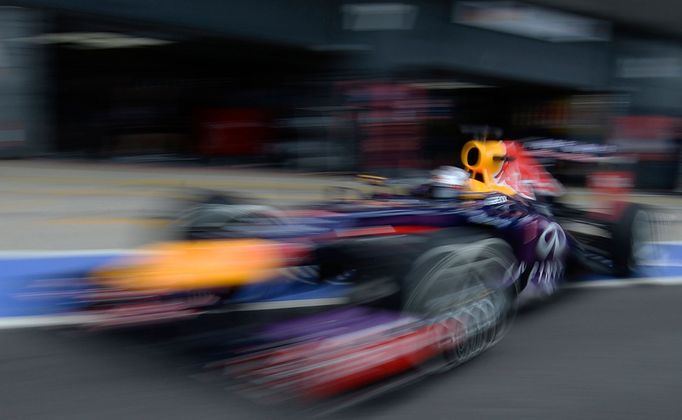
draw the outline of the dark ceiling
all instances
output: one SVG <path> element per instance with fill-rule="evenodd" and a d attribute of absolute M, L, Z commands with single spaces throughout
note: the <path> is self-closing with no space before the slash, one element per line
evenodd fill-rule
<path fill-rule="evenodd" d="M 626 24 L 659 34 L 669 34 L 682 38 L 682 1 L 678 0 L 529 0 L 533 3 L 576 12 Z"/>

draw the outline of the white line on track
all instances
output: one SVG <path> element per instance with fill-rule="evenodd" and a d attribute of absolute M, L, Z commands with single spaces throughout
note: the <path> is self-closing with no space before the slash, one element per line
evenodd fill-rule
<path fill-rule="evenodd" d="M 100 318 L 94 315 L 71 314 L 67 315 L 52 315 L 30 316 L 4 317 L 0 318 L 0 330 L 24 328 L 35 328 L 90 324 L 98 322 Z"/>
<path fill-rule="evenodd" d="M 649 277 L 645 278 L 625 279 L 610 279 L 578 282 L 565 284 L 563 287 L 570 289 L 608 288 L 617 288 L 646 285 L 659 286 L 675 286 L 682 285 L 682 277 Z"/>
<path fill-rule="evenodd" d="M 641 264 L 642 267 L 668 267 L 673 268 L 682 267 L 682 261 L 652 261 L 644 264 Z"/>
<path fill-rule="evenodd" d="M 0 330 L 27 328 L 35 328 L 86 325 L 101 322 L 103 318 L 96 315 L 72 314 L 67 314 L 63 315 L 16 316 L 0 317 Z M 267 310 L 297 308 L 339 305 L 347 302 L 346 298 L 319 298 L 317 299 L 309 299 L 265 302 L 237 305 L 229 311 L 246 311 Z M 220 311 L 213 311 L 216 313 L 222 312 Z"/>
<path fill-rule="evenodd" d="M 235 305 L 235 308 L 229 311 L 246 311 L 267 310 L 282 309 L 327 306 L 343 304 L 348 302 L 348 298 L 338 297 L 333 298 L 315 298 L 295 300 L 290 300 L 272 301 L 248 303 Z"/>

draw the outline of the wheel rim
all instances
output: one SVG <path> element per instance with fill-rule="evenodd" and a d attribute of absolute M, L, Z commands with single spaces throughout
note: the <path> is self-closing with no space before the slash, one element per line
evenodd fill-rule
<path fill-rule="evenodd" d="M 470 359 L 501 339 L 507 325 L 505 321 L 511 301 L 505 287 L 507 279 L 514 271 L 515 261 L 507 244 L 495 239 L 475 243 L 443 247 L 430 257 L 420 258 L 422 264 L 436 261 L 421 279 L 405 305 L 406 310 L 426 317 L 436 324 L 443 324 L 453 321 L 462 326 L 462 330 L 442 342 L 443 351 L 444 369 L 449 369 Z"/>

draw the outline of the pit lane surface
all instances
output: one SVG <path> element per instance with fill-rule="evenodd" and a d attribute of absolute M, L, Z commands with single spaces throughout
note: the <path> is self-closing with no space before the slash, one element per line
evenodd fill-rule
<path fill-rule="evenodd" d="M 557 299 L 520 315 L 507 337 L 500 344 L 468 364 L 446 374 L 427 378 L 406 388 L 353 406 L 332 415 L 339 418 L 519 418 L 682 418 L 682 369 L 681 286 L 643 286 L 618 288 L 569 290 Z M 192 375 L 197 371 L 184 360 L 169 355 L 169 348 L 118 336 L 32 329 L 0 331 L 0 419 L 176 418 L 180 419 L 303 418 L 308 416 L 293 408 L 264 407 L 244 399 L 214 383 L 205 383 Z M 140 240 L 138 219 L 149 207 L 150 199 L 166 194 L 169 174 L 163 173 L 150 180 L 148 171 L 118 173 L 89 169 L 79 172 L 40 165 L 25 167 L 18 163 L 2 168 L 1 249 L 30 249 L 125 248 Z M 233 190 L 233 183 L 251 193 L 254 185 L 272 184 L 260 192 L 276 201 L 318 199 L 322 183 L 319 179 L 295 177 L 254 181 L 254 173 L 230 182 L 221 174 L 190 175 L 174 183 L 216 183 Z M 679 214 L 680 200 L 655 198 L 663 204 Z M 679 224 L 665 239 L 680 240 Z M 285 193 L 274 183 L 289 183 Z"/>
<path fill-rule="evenodd" d="M 409 386 L 335 413 L 332 418 L 384 418 L 389 419 L 440 418 L 491 419 L 604 418 L 637 419 L 645 418 L 676 419 L 682 417 L 682 405 L 679 398 L 682 387 L 682 333 L 680 327 L 682 286 L 642 286 L 611 289 L 583 289 L 566 292 L 554 301 L 525 311 L 519 315 L 511 331 L 500 344 L 469 363 L 449 373 L 429 377 Z M 301 418 L 302 413 L 292 408 L 263 407 L 240 397 L 216 383 L 206 383 L 191 374 L 195 371 L 180 359 L 168 355 L 170 348 L 110 335 L 96 335 L 50 330 L 4 330 L 0 335 L 0 417 L 4 419 L 108 419 L 131 418 L 206 419 Z"/>

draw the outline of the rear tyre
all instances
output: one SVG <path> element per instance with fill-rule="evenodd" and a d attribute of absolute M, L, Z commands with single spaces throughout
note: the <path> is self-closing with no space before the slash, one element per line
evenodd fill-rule
<path fill-rule="evenodd" d="M 260 205 L 220 203 L 217 197 L 212 201 L 199 204 L 183 212 L 174 225 L 175 231 L 184 239 L 202 239 L 239 237 L 248 236 L 249 232 L 254 228 L 272 225 L 286 224 L 286 216 L 278 210 L 270 206 Z"/>
<path fill-rule="evenodd" d="M 612 248 L 613 270 L 615 275 L 622 276 L 630 276 L 636 273 L 641 265 L 647 258 L 651 257 L 651 244 L 655 238 L 655 229 L 652 217 L 651 211 L 644 206 L 632 203 L 627 206 L 621 217 L 612 228 Z"/>

